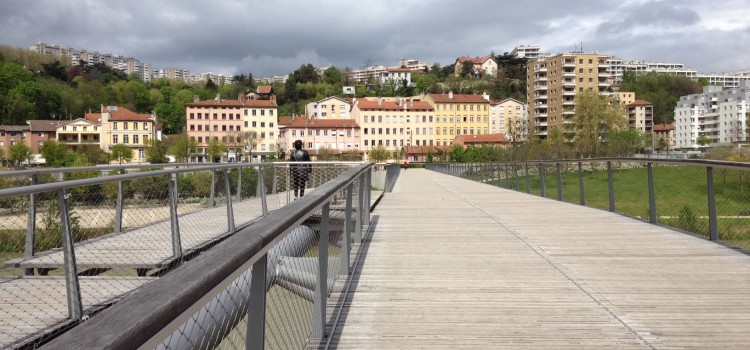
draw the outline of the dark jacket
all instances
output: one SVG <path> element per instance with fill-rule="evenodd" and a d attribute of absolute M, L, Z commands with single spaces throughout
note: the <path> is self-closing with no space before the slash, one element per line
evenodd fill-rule
<path fill-rule="evenodd" d="M 311 164 L 302 164 L 298 165 L 291 165 L 290 168 L 291 175 L 296 177 L 304 181 L 308 180 L 308 175 L 312 170 Z M 307 151 L 302 149 L 296 150 L 290 155 L 290 161 L 295 162 L 310 162 L 311 159 Z"/>

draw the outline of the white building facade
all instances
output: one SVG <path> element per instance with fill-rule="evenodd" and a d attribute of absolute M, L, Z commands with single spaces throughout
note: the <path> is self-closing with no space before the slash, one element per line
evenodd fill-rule
<path fill-rule="evenodd" d="M 711 140 L 707 146 L 713 146 L 747 141 L 747 119 L 750 112 L 748 105 L 750 101 L 750 88 L 748 83 L 744 82 L 741 87 L 730 89 L 722 89 L 716 86 L 706 86 L 703 93 L 690 95 L 681 97 L 675 108 L 675 147 L 685 149 L 696 149 L 701 147 L 698 142 L 698 138 L 703 136 Z"/>

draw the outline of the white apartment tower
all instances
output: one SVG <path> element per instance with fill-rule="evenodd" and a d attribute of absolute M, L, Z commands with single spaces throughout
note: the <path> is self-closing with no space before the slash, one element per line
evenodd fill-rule
<path fill-rule="evenodd" d="M 743 82 L 740 87 L 722 90 L 719 86 L 706 86 L 703 93 L 690 95 L 681 97 L 675 108 L 675 148 L 696 149 L 701 147 L 698 142 L 699 137 L 704 136 L 711 140 L 709 146 L 747 141 L 747 123 L 750 99 L 750 86 L 749 82 Z"/>

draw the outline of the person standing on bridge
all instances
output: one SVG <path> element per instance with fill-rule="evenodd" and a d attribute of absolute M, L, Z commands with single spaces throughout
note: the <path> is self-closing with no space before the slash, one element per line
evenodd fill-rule
<path fill-rule="evenodd" d="M 292 177 L 292 183 L 295 199 L 304 196 L 304 193 L 309 173 L 312 172 L 312 168 L 311 164 L 290 165 L 290 173 Z M 311 158 L 306 150 L 302 149 L 303 143 L 301 140 L 296 140 L 293 144 L 295 150 L 292 153 L 289 160 L 295 162 L 310 162 Z"/>

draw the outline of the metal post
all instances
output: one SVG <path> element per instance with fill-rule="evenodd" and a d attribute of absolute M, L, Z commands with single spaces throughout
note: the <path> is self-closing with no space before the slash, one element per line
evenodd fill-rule
<path fill-rule="evenodd" d="M 505 174 L 505 178 L 506 188 L 510 189 L 511 187 L 508 168 L 508 163 L 504 164 Z"/>
<path fill-rule="evenodd" d="M 346 201 L 344 227 L 342 242 L 341 263 L 340 273 L 343 275 L 349 275 L 350 260 L 351 242 L 352 222 L 351 218 L 352 214 L 353 184 L 349 184 L 346 189 Z"/>
<path fill-rule="evenodd" d="M 264 349 L 265 341 L 265 325 L 266 303 L 266 285 L 267 263 L 267 254 L 264 254 L 260 259 L 253 264 L 252 268 L 249 301 L 248 299 L 247 322 L 245 345 L 245 350 L 260 350 Z"/>
<path fill-rule="evenodd" d="M 525 163 L 525 172 L 526 184 L 526 188 L 527 194 L 531 194 L 530 178 L 529 173 L 529 164 L 527 163 Z"/>
<path fill-rule="evenodd" d="M 362 240 L 363 214 L 364 216 L 364 201 L 363 197 L 364 193 L 364 175 L 360 175 L 358 179 L 358 187 L 357 206 L 357 210 L 355 218 L 356 222 L 355 221 L 354 243 L 360 244 Z"/>
<path fill-rule="evenodd" d="M 707 167 L 708 206 L 709 226 L 709 239 L 712 241 L 719 241 L 718 233 L 717 214 L 716 208 L 715 191 L 713 177 L 713 171 L 712 167 Z"/>
<path fill-rule="evenodd" d="M 278 181 L 277 178 L 277 168 L 276 166 L 272 166 L 273 171 L 272 188 L 272 194 L 276 194 L 277 192 Z"/>
<path fill-rule="evenodd" d="M 370 225 L 371 205 L 372 180 L 372 167 L 366 173 L 365 177 L 366 181 L 365 198 L 364 209 L 364 225 L 368 226 Z"/>
<path fill-rule="evenodd" d="M 181 244 L 179 224 L 178 220 L 177 201 L 178 194 L 176 178 L 176 174 L 171 174 L 169 184 L 170 206 L 170 218 L 172 242 L 173 256 L 174 258 L 178 258 L 182 257 L 182 253 Z"/>
<path fill-rule="evenodd" d="M 215 201 L 215 184 L 216 186 L 215 177 L 215 170 L 211 170 L 211 178 L 210 197 L 210 207 L 215 207 L 216 202 Z"/>
<path fill-rule="evenodd" d="M 546 186 L 545 179 L 544 164 L 540 162 L 539 166 L 540 186 L 540 196 L 542 197 L 546 197 Z"/>
<path fill-rule="evenodd" d="M 241 184 L 242 186 L 242 167 L 240 166 L 236 169 L 238 169 L 238 175 L 237 188 L 237 192 L 236 197 L 237 195 L 237 200 L 239 203 L 242 199 L 242 194 L 241 196 L 242 189 Z M 256 194 L 257 196 L 257 191 Z"/>
<path fill-rule="evenodd" d="M 258 169 L 258 186 L 260 191 L 258 193 L 261 199 L 263 217 L 264 216 L 268 214 L 268 212 L 267 200 L 266 195 L 265 186 L 263 174 L 261 167 L 260 166 L 256 169 Z"/>
<path fill-rule="evenodd" d="M 518 191 L 519 191 L 519 186 L 520 186 L 519 182 L 518 173 L 518 168 L 516 163 L 513 163 L 513 173 L 515 184 L 515 190 Z"/>
<path fill-rule="evenodd" d="M 118 183 L 118 189 L 116 201 L 116 209 L 114 221 L 114 233 L 118 233 L 122 232 L 123 203 L 123 187 L 124 183 L 121 179 Z M 124 169 L 120 169 L 119 173 L 124 175 Z"/>
<path fill-rule="evenodd" d="M 227 216 L 228 232 L 235 232 L 235 226 L 233 214 L 233 209 L 231 191 L 229 175 L 230 168 L 227 168 L 225 174 L 225 191 L 227 203 Z"/>
<path fill-rule="evenodd" d="M 64 189 L 58 190 L 58 201 L 61 223 L 63 246 L 65 278 L 68 309 L 68 317 L 73 320 L 81 320 L 83 314 L 82 309 L 82 305 L 80 289 L 77 271 L 75 254 L 74 249 L 74 241 L 72 236 L 70 220 L 66 194 Z"/>
<path fill-rule="evenodd" d="M 33 257 L 35 253 L 35 239 L 36 217 L 36 193 L 29 194 L 29 207 L 27 225 L 27 232 L 25 242 L 24 257 L 29 258 Z M 26 268 L 23 273 L 28 276 L 32 276 L 34 273 L 34 268 Z M 31 185 L 36 185 L 38 180 L 38 174 L 33 174 L 31 178 Z"/>
<path fill-rule="evenodd" d="M 647 163 L 648 177 L 649 202 L 649 213 L 650 218 L 649 219 L 650 223 L 655 224 L 658 222 L 657 217 L 657 212 L 655 200 L 655 191 L 653 179 L 652 163 Z"/>
<path fill-rule="evenodd" d="M 557 185 L 558 199 L 559 201 L 563 201 L 563 191 L 562 182 L 561 169 L 561 165 L 559 162 L 555 164 L 557 165 L 556 166 Z"/>
<path fill-rule="evenodd" d="M 288 163 L 286 166 L 286 189 L 287 199 L 286 204 L 290 203 L 291 199 L 291 195 L 289 190 L 291 189 L 290 180 L 290 166 Z"/>
<path fill-rule="evenodd" d="M 579 190 L 580 204 L 583 206 L 587 205 L 586 204 L 586 200 L 584 182 L 583 172 L 582 168 L 582 164 L 580 161 L 578 164 L 579 186 Z"/>
<path fill-rule="evenodd" d="M 318 277 L 316 281 L 316 287 L 314 295 L 313 328 L 312 337 L 318 339 L 322 339 L 326 337 L 326 314 L 328 267 L 328 247 L 329 231 L 330 227 L 329 222 L 329 209 L 330 203 L 326 203 L 322 209 L 322 214 L 320 226 L 319 252 L 318 257 Z"/>
<path fill-rule="evenodd" d="M 611 212 L 615 212 L 615 199 L 614 194 L 613 177 L 612 166 L 611 162 L 607 162 L 608 183 L 609 205 L 609 211 Z"/>

